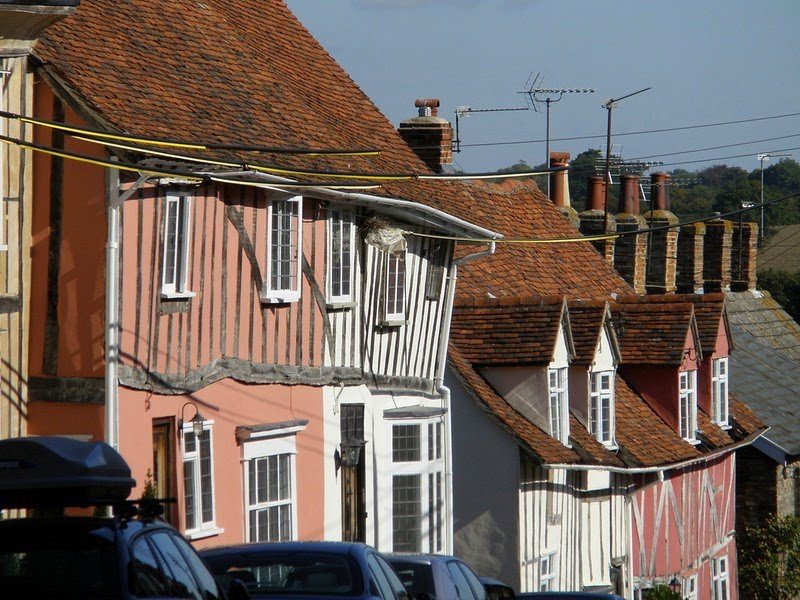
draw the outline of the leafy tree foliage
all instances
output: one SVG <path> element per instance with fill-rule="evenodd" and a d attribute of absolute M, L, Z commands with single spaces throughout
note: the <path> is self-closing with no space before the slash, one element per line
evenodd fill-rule
<path fill-rule="evenodd" d="M 772 296 L 787 312 L 796 321 L 800 322 L 800 272 L 789 273 L 772 269 L 767 269 L 758 273 L 757 285 L 759 289 L 768 291 Z"/>
<path fill-rule="evenodd" d="M 744 600 L 789 600 L 800 596 L 800 517 L 789 516 L 779 517 L 773 516 L 760 526 L 749 526 L 739 540 L 740 559 L 739 564 L 739 573 L 740 597 Z"/>
<path fill-rule="evenodd" d="M 643 596 L 645 600 L 682 600 L 681 594 L 672 590 L 669 586 L 661 584 L 647 590 L 646 590 Z"/>

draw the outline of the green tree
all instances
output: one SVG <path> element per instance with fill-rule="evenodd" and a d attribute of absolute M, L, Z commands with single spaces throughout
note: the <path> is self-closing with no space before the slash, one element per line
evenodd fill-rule
<path fill-rule="evenodd" d="M 739 571 L 740 597 L 744 600 L 790 600 L 800 595 L 800 517 L 788 516 L 781 517 L 773 516 L 760 525 L 747 527 L 743 535 L 739 539 L 740 560 Z"/>
<path fill-rule="evenodd" d="M 766 269 L 758 273 L 757 280 L 758 288 L 768 291 L 772 296 L 786 311 L 794 320 L 800 322 L 800 272 L 789 273 L 772 269 Z"/>

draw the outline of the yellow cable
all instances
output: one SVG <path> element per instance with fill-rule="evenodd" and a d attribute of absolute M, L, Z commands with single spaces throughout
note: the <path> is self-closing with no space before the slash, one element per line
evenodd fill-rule
<path fill-rule="evenodd" d="M 102 140 L 98 140 L 76 135 L 74 139 L 105 146 L 115 148 L 136 152 L 144 153 L 162 157 L 201 163 L 219 166 L 234 167 L 238 167 L 243 166 L 239 163 L 227 162 L 204 159 L 183 155 L 174 154 L 122 144 L 110 142 Z"/>
<path fill-rule="evenodd" d="M 547 244 L 587 242 L 617 239 L 620 235 L 616 234 L 567 238 L 539 239 L 513 238 L 486 238 L 482 239 L 453 236 L 447 236 L 432 234 L 428 234 L 410 231 L 403 231 L 405 235 L 453 241 L 458 241 L 474 243 L 524 244 Z"/>
<path fill-rule="evenodd" d="M 288 189 L 333 189 L 362 190 L 377 189 L 381 187 L 380 185 L 366 185 L 362 186 L 331 184 L 332 185 L 319 184 L 296 183 L 288 182 L 273 182 L 269 183 L 263 182 L 255 182 L 239 180 L 234 180 L 210 175 L 209 179 L 216 182 L 237 185 L 241 185 L 275 190 L 279 191 L 283 188 Z"/>

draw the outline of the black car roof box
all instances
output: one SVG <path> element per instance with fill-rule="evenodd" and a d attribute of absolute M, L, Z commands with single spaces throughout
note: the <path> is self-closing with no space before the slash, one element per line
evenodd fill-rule
<path fill-rule="evenodd" d="M 123 501 L 127 498 L 135 484 L 128 466 L 120 454 L 104 442 L 84 442 L 64 437 L 47 436 L 15 438 L 0 441 L 0 508 L 40 508 L 112 504 Z"/>

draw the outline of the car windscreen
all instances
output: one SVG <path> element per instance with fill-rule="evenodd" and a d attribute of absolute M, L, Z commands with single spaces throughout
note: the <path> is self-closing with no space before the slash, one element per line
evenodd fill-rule
<path fill-rule="evenodd" d="M 312 595 L 357 596 L 363 594 L 363 579 L 357 563 L 350 557 L 344 555 L 320 552 L 281 552 L 262 551 L 257 552 L 231 553 L 204 555 L 204 559 L 223 588 L 228 588 L 231 580 L 238 579 L 243 583 L 251 595 Z"/>
<path fill-rule="evenodd" d="M 22 519 L 13 523 L 3 523 L 9 527 L 0 527 L 0 587 L 3 597 L 16 598 L 106 599 L 119 597 L 118 571 L 113 532 L 109 527 L 79 519 Z"/>
<path fill-rule="evenodd" d="M 423 592 L 435 597 L 436 593 L 431 564 L 412 562 L 405 562 L 401 560 L 394 559 L 390 559 L 390 563 L 394 569 L 404 586 L 412 598 L 416 598 Z"/>

